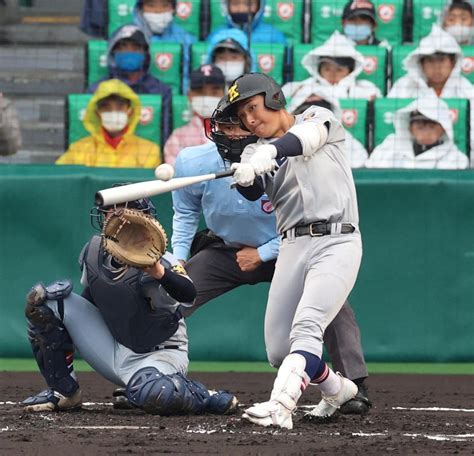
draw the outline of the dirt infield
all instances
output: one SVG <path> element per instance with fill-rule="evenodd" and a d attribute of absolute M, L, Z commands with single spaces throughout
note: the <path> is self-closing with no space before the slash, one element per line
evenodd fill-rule
<path fill-rule="evenodd" d="M 38 374 L 24 373 L 0 373 L 0 455 L 62 455 L 183 454 L 216 454 L 309 455 L 322 453 L 343 455 L 360 454 L 474 454 L 474 376 L 400 375 L 372 375 L 369 382 L 370 394 L 375 406 L 366 417 L 338 416 L 332 423 L 320 424 L 310 423 L 302 420 L 303 409 L 296 414 L 293 431 L 259 427 L 242 421 L 239 414 L 232 416 L 161 417 L 147 415 L 137 410 L 114 410 L 110 404 L 113 386 L 93 373 L 79 373 L 85 404 L 83 411 L 67 413 L 39 414 L 26 414 L 14 403 L 43 388 L 43 382 Z M 193 374 L 192 378 L 202 381 L 209 387 L 228 389 L 235 393 L 243 404 L 266 400 L 274 377 L 270 374 L 221 373 L 217 374 Z M 315 404 L 319 394 L 311 387 L 304 394 L 301 405 Z"/>

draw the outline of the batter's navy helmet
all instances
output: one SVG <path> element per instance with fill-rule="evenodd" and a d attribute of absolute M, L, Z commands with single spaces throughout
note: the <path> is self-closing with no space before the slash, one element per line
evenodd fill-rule
<path fill-rule="evenodd" d="M 281 88 L 274 79 L 267 75 L 262 73 L 249 73 L 241 76 L 232 82 L 228 90 L 227 95 L 227 101 L 223 111 L 231 116 L 237 103 L 250 98 L 256 95 L 260 94 L 264 95 L 264 103 L 267 108 L 277 111 L 283 109 L 286 104 L 286 100 Z"/>

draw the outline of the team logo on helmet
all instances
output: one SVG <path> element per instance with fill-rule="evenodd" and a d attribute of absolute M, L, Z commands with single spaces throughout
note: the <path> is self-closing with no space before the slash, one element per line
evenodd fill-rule
<path fill-rule="evenodd" d="M 167 71 L 172 65 L 173 61 L 173 55 L 170 53 L 157 53 L 155 56 L 155 62 L 158 68 L 163 71 Z"/>
<path fill-rule="evenodd" d="M 176 14 L 181 20 L 185 20 L 191 15 L 192 11 L 192 2 L 178 2 L 177 5 L 176 10 Z"/>
<path fill-rule="evenodd" d="M 238 88 L 237 83 L 234 83 L 228 90 L 228 99 L 230 103 L 234 102 L 235 100 L 239 98 L 240 94 L 238 91 Z"/>
<path fill-rule="evenodd" d="M 140 120 L 140 124 L 142 125 L 146 125 L 150 123 L 153 120 L 154 116 L 154 111 L 153 107 L 149 106 L 145 106 L 141 108 Z"/>

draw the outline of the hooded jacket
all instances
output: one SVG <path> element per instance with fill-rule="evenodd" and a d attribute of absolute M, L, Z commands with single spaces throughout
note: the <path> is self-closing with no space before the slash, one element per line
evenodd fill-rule
<path fill-rule="evenodd" d="M 286 109 L 292 113 L 300 106 L 311 96 L 315 95 L 326 101 L 332 105 L 332 110 L 336 118 L 341 121 L 342 119 L 342 110 L 339 101 L 333 97 L 327 87 L 323 86 L 313 87 L 306 86 L 297 92 L 296 96 L 292 98 Z M 368 153 L 364 146 L 347 130 L 345 130 L 345 149 L 349 159 L 351 168 L 357 168 L 364 167 L 368 157 Z"/>
<path fill-rule="evenodd" d="M 208 39 L 208 45 L 206 61 L 207 64 L 213 63 L 212 59 L 212 55 L 214 50 L 219 43 L 228 39 L 232 40 L 239 44 L 250 56 L 250 67 L 248 71 L 252 72 L 257 71 L 256 66 L 256 60 L 255 55 L 253 51 L 249 50 L 249 45 L 247 35 L 239 29 L 221 29 L 220 31 L 213 33 L 213 37 Z"/>
<path fill-rule="evenodd" d="M 68 150 L 57 160 L 55 164 L 96 166 L 100 167 L 151 168 L 155 167 L 161 163 L 160 150 L 157 145 L 133 134 L 140 119 L 141 111 L 141 106 L 139 98 L 127 85 L 115 79 L 102 82 L 88 104 L 84 120 L 84 126 L 91 135 L 71 144 Z M 103 99 L 114 94 L 130 100 L 133 112 L 129 117 L 128 127 L 116 149 L 106 141 L 101 124 L 101 120 L 96 111 L 98 102 Z"/>
<path fill-rule="evenodd" d="M 436 24 L 434 24 L 430 33 L 420 41 L 419 46 L 404 58 L 403 65 L 407 74 L 395 82 L 387 97 L 392 98 L 412 98 L 419 97 L 421 93 L 431 92 L 432 94 L 436 95 L 435 91 L 428 86 L 420 62 L 420 57 L 425 56 L 432 55 L 438 52 L 450 53 L 455 55 L 456 61 L 451 73 L 442 90 L 440 96 L 442 98 L 474 98 L 474 89 L 472 84 L 466 78 L 461 75 L 462 53 L 461 49 L 454 38 L 448 33 L 443 30 Z"/>
<path fill-rule="evenodd" d="M 272 25 L 263 22 L 263 18 L 266 4 L 266 0 L 260 0 L 260 5 L 251 23 L 251 41 L 254 43 L 277 43 L 287 45 L 287 40 L 284 34 Z M 226 20 L 226 25 L 222 26 L 218 28 L 207 37 L 209 42 L 213 40 L 215 34 L 223 30 L 234 29 L 243 29 L 244 32 L 247 33 L 245 26 L 243 28 L 238 24 L 233 21 L 228 9 L 228 0 L 221 0 L 221 14 Z"/>
<path fill-rule="evenodd" d="M 449 109 L 445 102 L 433 96 L 428 96 L 414 101 L 404 108 L 397 111 L 394 118 L 395 133 L 391 134 L 378 146 L 374 150 L 366 163 L 366 167 L 371 168 L 449 169 L 465 169 L 468 165 L 468 157 L 459 150 L 453 141 L 453 129 Z M 441 138 L 442 144 L 435 146 L 420 154 L 415 156 L 413 145 L 414 139 L 410 132 L 410 115 L 412 111 L 417 111 L 438 123 L 443 127 L 444 133 Z"/>
<path fill-rule="evenodd" d="M 167 139 L 170 133 L 171 101 L 172 92 L 169 86 L 153 76 L 149 73 L 150 65 L 150 56 L 148 44 L 146 37 L 142 30 L 138 26 L 131 24 L 123 26 L 116 30 L 109 40 L 107 54 L 107 62 L 109 74 L 107 78 L 104 78 L 90 85 L 87 90 L 88 93 L 94 93 L 100 83 L 108 79 L 118 79 L 128 85 L 136 94 L 157 94 L 162 96 L 162 131 L 163 143 Z M 142 34 L 143 38 L 147 43 L 147 47 L 145 53 L 144 73 L 141 78 L 134 82 L 132 82 L 127 78 L 127 74 L 119 70 L 116 65 L 113 50 L 117 43 L 121 40 L 129 37 L 136 33 Z"/>
<path fill-rule="evenodd" d="M 185 30 L 173 21 L 168 26 L 161 35 L 153 34 L 153 33 L 143 15 L 143 4 L 142 0 L 137 0 L 133 11 L 134 23 L 143 31 L 149 42 L 157 42 L 161 41 L 166 42 L 173 42 L 182 44 L 183 48 L 183 59 L 182 66 L 183 82 L 182 89 L 183 93 L 187 93 L 189 82 L 190 49 L 192 44 L 197 41 L 197 37 L 196 37 Z"/>
<path fill-rule="evenodd" d="M 302 66 L 307 70 L 311 77 L 302 81 L 290 82 L 284 85 L 282 89 L 286 97 L 295 97 L 302 88 L 310 86 L 313 87 L 321 86 L 325 87 L 334 98 L 359 98 L 368 99 L 382 96 L 380 90 L 370 81 L 356 79 L 363 70 L 364 62 L 364 57 L 355 47 L 353 42 L 336 30 L 327 41 L 322 45 L 312 50 L 304 56 L 301 62 Z M 355 60 L 354 70 L 337 84 L 333 85 L 321 76 L 319 72 L 319 63 L 322 56 L 335 57 L 349 57 Z"/>

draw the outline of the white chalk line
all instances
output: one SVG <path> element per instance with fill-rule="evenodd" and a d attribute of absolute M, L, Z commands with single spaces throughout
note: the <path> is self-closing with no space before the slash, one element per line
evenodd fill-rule
<path fill-rule="evenodd" d="M 442 412 L 457 412 L 474 413 L 474 409 L 455 408 L 439 407 L 392 407 L 392 410 L 418 411 Z"/>

